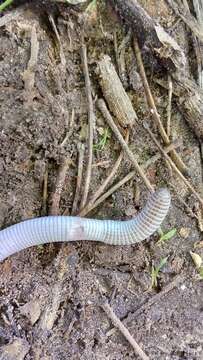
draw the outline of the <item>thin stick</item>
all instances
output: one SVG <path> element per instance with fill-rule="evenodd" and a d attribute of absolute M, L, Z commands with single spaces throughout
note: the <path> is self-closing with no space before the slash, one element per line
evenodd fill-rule
<path fill-rule="evenodd" d="M 145 169 L 146 169 L 151 165 L 159 160 L 162 156 L 160 153 L 157 153 L 157 154 L 153 156 L 148 160 L 144 163 L 142 167 Z M 168 153 L 172 150 L 177 148 L 181 145 L 181 141 L 177 140 L 175 141 L 173 142 L 175 143 L 172 143 L 166 147 L 164 149 L 165 152 Z"/>
<path fill-rule="evenodd" d="M 109 167 L 109 166 L 111 162 L 111 160 L 104 160 L 102 161 L 103 160 L 99 161 L 98 162 L 93 164 L 92 167 L 92 168 L 103 167 Z"/>
<path fill-rule="evenodd" d="M 59 168 L 58 176 L 57 178 L 55 191 L 52 197 L 52 203 L 50 211 L 51 216 L 52 215 L 59 215 L 59 207 L 61 195 L 64 184 L 67 171 L 69 167 L 72 162 L 68 157 L 64 162 Z"/>
<path fill-rule="evenodd" d="M 133 170 L 128 174 L 121 180 L 116 184 L 110 188 L 107 192 L 97 199 L 93 204 L 91 200 L 90 201 L 81 211 L 80 211 L 78 215 L 81 216 L 85 216 L 91 211 L 101 204 L 104 201 L 111 195 L 127 182 L 134 178 L 136 175 L 136 171 Z M 161 158 L 161 154 L 157 154 L 143 164 L 143 168 L 145 169 L 155 162 L 159 159 Z M 174 146 L 174 148 L 179 146 L 179 144 L 171 144 L 164 150 L 167 152 L 169 152 Z M 99 188 L 98 193 L 100 189 L 101 188 Z"/>
<path fill-rule="evenodd" d="M 63 47 L 61 41 L 60 36 L 55 23 L 53 16 L 50 14 L 49 13 L 48 17 L 51 25 L 55 34 L 58 44 L 59 48 L 59 52 L 62 68 L 64 71 L 66 68 L 66 59 L 64 54 Z"/>
<path fill-rule="evenodd" d="M 102 113 L 106 121 L 110 127 L 120 144 L 123 150 L 128 156 L 139 175 L 144 182 L 147 188 L 153 193 L 154 189 L 150 182 L 147 178 L 143 170 L 138 163 L 134 155 L 123 138 L 121 134 L 113 120 L 111 115 L 108 110 L 104 101 L 105 100 L 99 99 L 97 102 L 98 107 Z"/>
<path fill-rule="evenodd" d="M 94 204 L 89 204 L 89 203 L 80 211 L 78 215 L 81 216 L 86 216 L 87 214 L 88 213 L 98 206 L 111 195 L 122 186 L 127 182 L 132 179 L 135 175 L 136 174 L 135 171 L 132 171 L 128 174 L 121 180 L 119 182 L 113 186 L 104 194 L 95 201 Z"/>
<path fill-rule="evenodd" d="M 113 178 L 118 169 L 123 158 L 124 153 L 122 151 L 119 156 L 113 167 L 111 172 L 110 173 L 104 181 L 99 188 L 95 193 L 88 203 L 88 205 L 84 208 L 84 212 L 83 209 L 82 209 L 79 214 L 81 216 L 85 216 L 84 214 L 86 213 L 87 209 L 92 209 L 93 204 L 94 205 L 96 201 L 102 194 L 103 193 L 107 186 Z M 127 130 L 125 141 L 128 142 L 129 136 L 129 131 Z"/>
<path fill-rule="evenodd" d="M 161 136 L 163 140 L 165 145 L 169 145 L 170 144 L 170 140 L 166 132 L 160 119 L 160 115 L 158 113 L 152 94 L 149 86 L 144 67 L 139 46 L 134 36 L 133 43 L 133 45 L 136 58 L 138 67 L 145 91 L 145 93 L 148 105 L 150 109 L 150 112 L 155 123 L 158 127 Z M 175 150 L 172 150 L 170 154 L 172 158 L 179 170 L 183 173 L 187 173 L 187 168 L 186 166 Z"/>
<path fill-rule="evenodd" d="M 63 141 L 61 142 L 60 146 L 63 147 L 64 147 L 64 146 L 72 134 L 73 132 L 73 126 L 75 118 L 75 109 L 73 108 L 72 107 L 71 118 L 69 126 L 69 130 L 68 130 L 66 135 Z"/>
<path fill-rule="evenodd" d="M 168 77 L 168 89 L 169 87 L 168 94 L 168 98 L 167 115 L 167 135 L 170 139 L 171 131 L 171 110 L 172 94 L 173 93 L 172 80 L 170 74 Z"/>
<path fill-rule="evenodd" d="M 24 88 L 24 98 L 27 105 L 31 105 L 32 101 L 33 101 L 34 93 L 35 75 L 38 58 L 39 48 L 39 42 L 37 36 L 36 28 L 34 25 L 31 30 L 31 48 L 30 57 L 27 68 L 24 72 L 23 74 Z"/>
<path fill-rule="evenodd" d="M 78 207 L 78 203 L 80 198 L 82 181 L 83 165 L 84 156 L 85 148 L 83 144 L 79 143 L 78 146 L 78 171 L 76 187 L 75 193 L 75 197 L 73 203 L 72 210 L 71 214 L 73 215 L 76 214 Z"/>
<path fill-rule="evenodd" d="M 42 216 L 48 215 L 47 214 L 47 202 L 48 186 L 48 169 L 46 169 L 44 174 L 43 183 L 43 195 L 42 208 L 42 212 L 41 210 Z"/>
<path fill-rule="evenodd" d="M 160 151 L 164 157 L 170 164 L 175 173 L 181 178 L 184 183 L 190 190 L 195 196 L 198 199 L 202 206 L 203 206 L 203 200 L 199 194 L 198 194 L 194 188 L 184 176 L 177 167 L 165 151 L 164 151 L 159 143 L 152 132 L 149 128 L 148 124 L 145 122 L 143 125 L 144 127 L 147 131 L 154 142 L 157 146 Z"/>
<path fill-rule="evenodd" d="M 119 329 L 119 330 L 126 339 L 130 344 L 133 348 L 136 354 L 138 354 L 142 360 L 149 360 L 149 358 L 144 352 L 138 344 L 130 333 L 128 329 L 127 329 L 116 315 L 113 310 L 107 302 L 106 300 L 101 306 L 104 311 L 106 314 L 111 320 L 114 326 Z"/>
<path fill-rule="evenodd" d="M 87 51 L 86 46 L 83 42 L 81 49 L 81 58 L 83 67 L 83 71 L 85 79 L 86 94 L 88 103 L 88 159 L 86 175 L 85 180 L 84 190 L 81 203 L 81 208 L 83 208 L 84 207 L 86 203 L 89 190 L 91 176 L 92 170 L 93 148 L 93 133 L 95 122 L 95 117 L 93 103 L 91 90 L 91 86 L 88 67 L 87 60 Z"/>

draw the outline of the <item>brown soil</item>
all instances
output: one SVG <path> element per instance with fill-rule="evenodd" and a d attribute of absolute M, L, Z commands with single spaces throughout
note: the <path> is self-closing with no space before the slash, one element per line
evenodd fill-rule
<path fill-rule="evenodd" d="M 189 215 L 172 189 L 172 206 L 163 226 L 165 233 L 175 227 L 178 234 L 161 245 L 157 244 L 158 234 L 138 245 L 126 247 L 114 247 L 93 243 L 84 243 L 67 244 L 64 249 L 66 256 L 63 270 L 59 269 L 57 258 L 61 244 L 33 248 L 17 253 L 0 264 L 0 359 L 29 359 L 55 360 L 72 359 L 105 360 L 138 359 L 130 345 L 113 325 L 99 305 L 100 294 L 97 287 L 99 283 L 116 314 L 123 322 L 151 360 L 203 360 L 203 301 L 202 282 L 188 252 L 193 251 L 203 256 L 202 237 L 196 220 Z M 73 163 L 68 170 L 60 203 L 60 214 L 68 209 L 70 214 L 75 191 L 77 172 L 77 143 L 82 142 L 86 145 L 87 123 L 87 103 L 80 55 L 81 39 L 81 15 L 84 9 L 65 6 L 57 6 L 56 21 L 66 62 L 62 68 L 58 45 L 53 32 L 39 9 L 27 9 L 15 20 L 0 28 L 0 226 L 3 228 L 22 220 L 42 215 L 42 188 L 44 172 L 48 168 L 48 208 L 53 191 L 59 166 L 68 154 Z M 88 62 L 94 96 L 102 96 L 96 69 L 97 62 L 103 54 L 108 54 L 116 65 L 116 59 L 112 32 L 116 31 L 119 45 L 126 34 L 112 12 L 103 1 L 98 1 L 97 14 L 93 14 L 85 31 L 85 39 L 88 50 Z M 117 191 L 89 216 L 97 218 L 127 219 L 134 215 L 144 204 L 148 194 L 138 177 Z M 178 150 L 193 175 L 191 179 L 197 190 L 201 192 L 202 180 L 202 165 L 199 144 L 173 102 L 172 107 L 172 137 L 182 139 L 182 144 Z M 120 147 L 110 130 L 110 137 L 102 150 L 94 147 L 94 165 L 91 182 L 90 195 L 94 193 L 103 180 L 107 176 L 120 153 Z M 136 71 L 136 65 L 131 48 L 126 49 L 126 89 L 141 120 L 149 117 L 143 89 Z M 146 175 L 156 187 L 172 183 L 178 190 L 181 196 L 194 211 L 198 202 L 187 191 L 180 180 L 173 175 L 163 159 L 148 168 Z M 30 56 L 31 29 L 35 25 L 40 47 L 31 104 L 28 104 L 23 78 Z M 130 132 L 130 148 L 144 162 L 157 152 L 156 148 L 142 128 L 136 124 Z M 168 93 L 154 83 L 152 69 L 148 68 L 147 72 L 158 109 L 165 125 Z M 164 257 L 168 257 L 167 264 L 160 270 L 157 289 L 151 288 L 151 268 L 157 266 Z M 96 108 L 96 119 L 95 145 L 100 141 L 102 131 L 108 127 Z M 164 1 L 163 7 L 156 18 L 165 26 L 171 25 L 172 15 Z M 187 34 L 184 26 L 173 19 L 173 28 L 187 51 Z M 131 170 L 131 162 L 125 157 L 114 180 L 114 184 Z M 70 128 L 70 121 L 72 109 L 76 112 L 70 136 L 64 147 L 60 146 Z M 156 1 L 150 1 L 150 15 L 156 17 Z M 168 291 L 164 292 L 170 284 L 175 284 Z M 49 321 L 44 319 L 48 312 Z M 138 188 L 141 195 L 137 198 Z M 154 303 L 147 305 L 153 298 Z M 148 1 L 142 1 L 144 7 Z"/>

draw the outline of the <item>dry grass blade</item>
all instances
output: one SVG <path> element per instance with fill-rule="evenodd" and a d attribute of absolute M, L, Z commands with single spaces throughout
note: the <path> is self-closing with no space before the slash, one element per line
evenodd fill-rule
<path fill-rule="evenodd" d="M 140 74 L 143 84 L 150 112 L 155 123 L 158 127 L 161 136 L 163 140 L 165 145 L 169 145 L 170 141 L 161 121 L 149 86 L 144 67 L 142 60 L 140 49 L 136 39 L 134 38 L 133 42 L 134 50 Z M 187 173 L 187 168 L 175 150 L 172 150 L 170 154 L 172 158 L 179 170 L 183 173 Z"/>
<path fill-rule="evenodd" d="M 95 124 L 95 117 L 93 103 L 91 90 L 91 86 L 88 67 L 87 60 L 87 50 L 85 45 L 83 42 L 81 49 L 81 58 L 82 62 L 85 81 L 86 94 L 88 103 L 88 158 L 87 169 L 86 173 L 84 189 L 82 198 L 81 203 L 81 208 L 83 208 L 84 207 L 86 203 L 89 190 L 90 183 L 92 170 L 93 148 L 93 132 Z"/>
<path fill-rule="evenodd" d="M 133 165 L 136 170 L 148 189 L 153 193 L 154 189 L 150 182 L 147 178 L 143 170 L 138 163 L 134 155 L 123 138 L 119 130 L 113 120 L 111 115 L 108 110 L 104 101 L 105 100 L 100 99 L 97 101 L 97 105 L 99 109 L 103 115 L 106 121 L 110 127 L 120 144 L 123 150 L 127 154 Z"/>

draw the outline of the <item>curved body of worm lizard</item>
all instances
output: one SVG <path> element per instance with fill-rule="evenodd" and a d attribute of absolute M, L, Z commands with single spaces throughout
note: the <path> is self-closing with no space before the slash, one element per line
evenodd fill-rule
<path fill-rule="evenodd" d="M 18 223 L 0 231 L 0 261 L 17 252 L 31 246 L 53 242 L 65 242 L 81 240 L 88 240 L 99 241 L 107 244 L 118 245 L 130 245 L 141 241 L 147 238 L 151 235 L 159 228 L 169 209 L 171 200 L 169 191 L 166 189 L 160 189 L 151 195 L 145 207 L 134 219 L 125 221 L 101 220 L 89 219 L 77 217 L 59 216 L 50 216 L 36 218 Z"/>

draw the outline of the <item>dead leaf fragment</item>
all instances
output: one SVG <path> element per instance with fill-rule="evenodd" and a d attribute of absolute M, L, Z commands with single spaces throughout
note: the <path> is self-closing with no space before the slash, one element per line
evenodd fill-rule
<path fill-rule="evenodd" d="M 199 254 L 195 253 L 191 251 L 190 250 L 190 254 L 197 269 L 199 269 L 201 267 L 202 263 L 202 259 Z"/>

